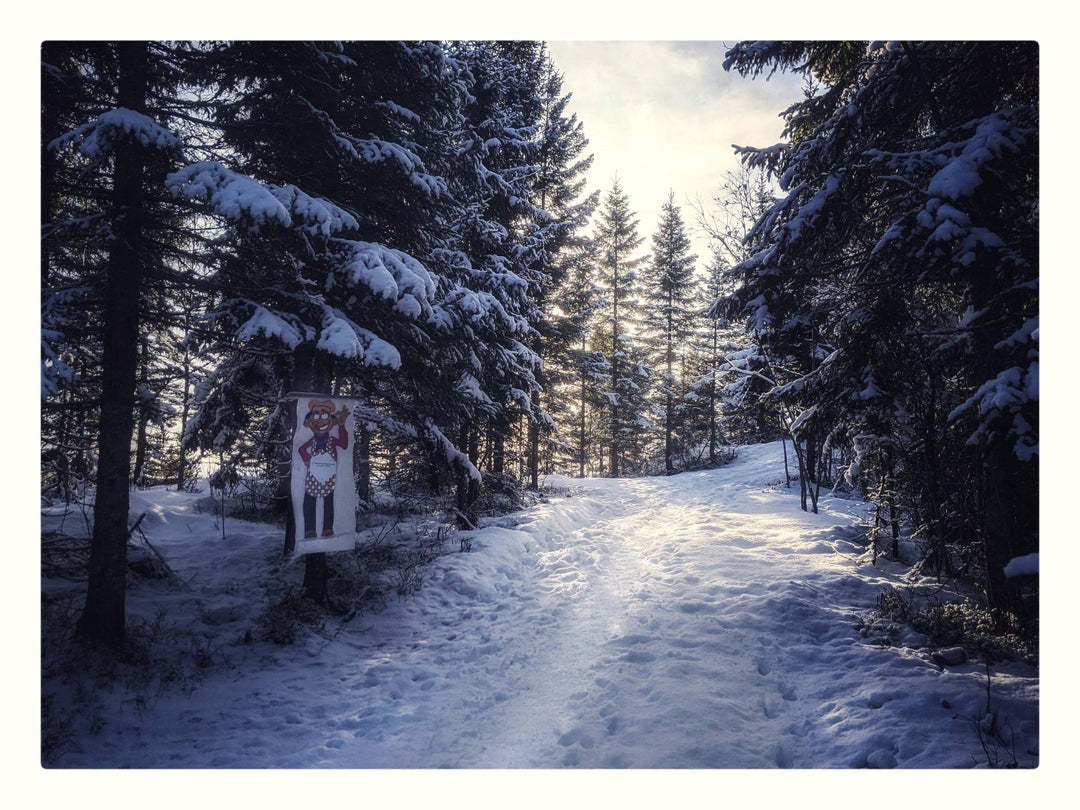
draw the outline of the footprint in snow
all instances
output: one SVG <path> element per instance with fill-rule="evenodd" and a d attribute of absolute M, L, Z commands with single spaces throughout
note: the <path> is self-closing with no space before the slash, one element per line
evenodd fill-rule
<path fill-rule="evenodd" d="M 761 700 L 761 707 L 766 718 L 771 720 L 779 716 L 780 713 L 777 704 L 772 700 L 767 699 L 763 696 Z"/>
<path fill-rule="evenodd" d="M 898 763 L 892 751 L 888 749 L 878 749 L 867 756 L 866 763 L 867 767 L 873 769 L 889 769 L 896 768 Z"/>

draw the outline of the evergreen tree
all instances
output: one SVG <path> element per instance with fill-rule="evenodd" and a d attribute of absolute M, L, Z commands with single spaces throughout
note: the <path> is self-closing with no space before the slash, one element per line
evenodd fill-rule
<path fill-rule="evenodd" d="M 674 193 L 670 192 L 663 206 L 657 230 L 654 235 L 650 274 L 645 293 L 645 328 L 650 350 L 652 367 L 661 370 L 657 377 L 660 383 L 655 390 L 663 411 L 664 449 L 664 469 L 668 474 L 675 470 L 674 458 L 678 439 L 677 409 L 686 392 L 683 383 L 683 368 L 696 314 L 693 305 L 699 295 L 694 273 L 696 257 L 690 253 L 691 247 L 679 209 L 674 202 Z"/>
<path fill-rule="evenodd" d="M 163 44 L 133 41 L 122 43 L 46 43 L 43 47 L 44 88 L 43 101 L 43 394 L 50 398 L 77 385 L 76 372 L 83 371 L 83 382 L 95 381 L 93 415 L 97 428 L 87 455 L 96 456 L 94 520 L 86 602 L 77 628 L 82 637 L 114 645 L 124 640 L 129 495 L 140 344 L 153 305 L 148 295 L 153 285 L 179 281 L 172 258 L 180 252 L 174 232 L 180 213 L 165 192 L 163 177 L 182 157 L 182 143 L 171 127 L 187 102 L 179 84 L 188 51 Z M 84 335 L 71 314 L 74 303 L 84 311 L 79 320 L 92 326 L 88 367 L 82 368 L 70 346 Z"/>
<path fill-rule="evenodd" d="M 571 96 L 563 92 L 563 77 L 547 58 L 540 90 L 542 111 L 538 132 L 535 172 L 531 178 L 532 192 L 539 216 L 533 227 L 541 245 L 532 270 L 537 282 L 532 295 L 536 305 L 535 348 L 542 361 L 541 374 L 533 405 L 539 412 L 541 392 L 545 394 L 546 410 L 553 414 L 548 433 L 552 446 L 560 441 L 555 429 L 557 410 L 573 421 L 564 401 L 557 399 L 557 391 L 578 381 L 580 360 L 578 347 L 584 340 L 593 305 L 589 279 L 582 271 L 588 268 L 592 249 L 591 242 L 582 233 L 597 204 L 599 192 L 585 195 L 585 174 L 592 163 L 592 156 L 584 153 L 588 145 L 581 122 L 566 110 Z M 530 486 L 537 488 L 541 453 L 539 419 L 530 423 L 529 446 Z M 585 454 L 579 453 L 582 468 Z"/>
<path fill-rule="evenodd" d="M 534 322 L 539 318 L 536 292 L 544 282 L 542 237 L 531 226 L 541 216 L 531 193 L 542 107 L 539 93 L 546 57 L 541 42 L 454 42 L 452 50 L 466 65 L 470 82 L 465 117 L 463 161 L 456 175 L 455 196 L 463 208 L 459 223 L 462 288 L 480 292 L 497 307 L 483 332 L 476 318 L 464 324 L 470 355 L 462 357 L 462 385 L 472 390 L 483 389 L 487 400 L 480 414 L 464 412 L 459 417 L 463 439 L 478 448 L 480 428 L 486 422 L 491 426 L 500 468 L 504 468 L 505 442 L 509 426 L 523 416 L 532 428 L 543 418 L 539 408 L 540 365 Z M 473 477 L 472 494 L 461 502 L 476 500 L 478 481 Z"/>
<path fill-rule="evenodd" d="M 1025 611 L 1018 590 L 1003 574 L 1007 559 L 1038 549 L 1038 306 L 1038 47 L 1032 42 L 740 43 L 728 55 L 727 66 L 749 76 L 778 68 L 802 71 L 813 79 L 806 98 L 787 111 L 787 148 L 744 151 L 750 163 L 774 169 L 786 194 L 757 225 L 755 255 L 739 267 L 746 285 L 740 297 L 769 354 L 802 358 L 774 396 L 800 414 L 793 427 L 820 450 L 844 437 L 856 446 L 858 470 L 884 481 L 874 492 L 895 493 L 927 544 L 926 566 L 945 573 L 975 549 L 990 607 L 1017 616 Z"/>
<path fill-rule="evenodd" d="M 648 375 L 632 329 L 640 317 L 640 290 L 638 272 L 648 257 L 635 254 L 644 240 L 637 233 L 638 220 L 619 181 L 615 178 L 603 201 L 595 234 L 598 252 L 598 276 L 604 292 L 605 322 L 597 332 L 595 339 L 597 349 L 603 353 L 610 367 L 610 384 L 605 396 L 609 411 L 607 418 L 609 463 L 608 472 L 613 477 L 619 477 L 629 438 L 644 428 L 644 388 Z"/>
<path fill-rule="evenodd" d="M 579 235 L 565 250 L 562 257 L 567 269 L 563 283 L 553 296 L 560 326 L 558 343 L 565 347 L 561 355 L 551 358 L 547 367 L 548 379 L 553 381 L 553 412 L 557 417 L 563 439 L 561 450 L 568 463 L 576 467 L 579 476 L 583 478 L 591 467 L 589 453 L 595 437 L 596 417 L 604 408 L 601 392 L 608 389 L 610 378 L 610 368 L 604 355 L 592 348 L 591 342 L 602 305 L 602 294 L 595 277 L 597 250 L 591 236 Z"/>

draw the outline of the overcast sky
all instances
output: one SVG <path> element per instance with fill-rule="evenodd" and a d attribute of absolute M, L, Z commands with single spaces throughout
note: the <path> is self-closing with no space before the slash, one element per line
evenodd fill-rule
<path fill-rule="evenodd" d="M 639 235 L 646 237 L 642 249 L 650 247 L 661 208 L 672 190 L 688 229 L 697 229 L 697 217 L 690 202 L 700 200 L 708 204 L 722 184 L 725 173 L 739 167 L 732 145 L 768 146 L 781 140 L 782 122 L 779 114 L 801 96 L 802 78 L 778 74 L 769 79 L 746 79 L 723 70 L 722 64 L 727 47 L 724 42 L 592 41 L 548 41 L 548 48 L 557 69 L 564 75 L 564 91 L 572 94 L 570 109 L 581 119 L 595 161 L 589 175 L 589 187 L 606 194 L 617 174 L 639 219 Z M 700 264 L 706 259 L 704 239 L 694 240 Z"/>

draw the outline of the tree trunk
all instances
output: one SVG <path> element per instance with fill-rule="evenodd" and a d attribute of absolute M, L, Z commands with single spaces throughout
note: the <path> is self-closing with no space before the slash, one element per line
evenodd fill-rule
<path fill-rule="evenodd" d="M 303 343 L 294 351 L 293 390 L 297 392 L 330 394 L 330 370 L 325 357 L 318 355 L 312 343 Z M 305 573 L 302 587 L 305 596 L 318 604 L 324 604 L 327 598 L 328 565 L 325 552 L 305 554 Z M 296 517 L 291 495 L 291 441 L 289 441 L 289 462 L 282 464 L 279 482 L 279 493 L 283 490 L 288 493 L 284 552 L 286 556 L 293 554 L 296 548 Z M 293 426 L 297 423 L 295 409 L 298 405 L 294 403 L 289 409 L 291 421 L 287 434 L 291 439 Z"/>
<path fill-rule="evenodd" d="M 492 470 L 495 474 L 502 475 L 505 471 L 505 430 L 501 419 L 491 424 L 492 464 Z"/>
<path fill-rule="evenodd" d="M 709 386 L 709 453 L 710 465 L 716 465 L 717 426 L 716 409 L 717 396 L 716 391 L 716 377 L 718 362 L 718 331 L 715 321 L 712 330 L 712 349 L 710 361 L 711 376 Z"/>
<path fill-rule="evenodd" d="M 325 552 L 305 554 L 305 572 L 303 586 L 305 596 L 318 604 L 325 604 L 327 599 L 329 568 Z M 332 371 L 329 358 L 311 348 L 311 386 L 310 391 L 327 394 L 331 391 Z M 352 485 L 351 481 L 346 485 Z"/>
<path fill-rule="evenodd" d="M 616 254 L 614 278 L 612 286 L 613 313 L 612 322 L 612 348 L 611 369 L 612 375 L 610 470 L 611 477 L 619 478 L 619 461 L 621 441 L 620 428 L 619 393 L 620 389 L 619 378 L 620 367 L 619 362 L 620 345 L 619 316 L 618 256 Z"/>
<path fill-rule="evenodd" d="M 184 439 L 190 415 L 192 396 L 191 386 L 192 366 L 190 356 L 185 349 L 183 369 L 181 410 L 180 419 L 180 437 L 178 450 L 177 473 L 177 491 L 182 491 L 185 486 L 187 475 L 187 451 L 185 446 Z"/>
<path fill-rule="evenodd" d="M 302 586 L 305 597 L 319 604 L 325 604 L 328 597 L 328 563 L 326 553 L 320 553 L 305 554 L 305 572 Z"/>
<path fill-rule="evenodd" d="M 540 405 L 540 394 L 539 390 L 534 390 L 531 395 L 533 415 L 528 424 L 528 463 L 529 485 L 532 490 L 538 490 L 539 467 L 540 429 L 539 421 Z"/>
<path fill-rule="evenodd" d="M 611 408 L 611 429 L 609 453 L 609 474 L 615 478 L 619 478 L 619 419 L 618 394 L 613 385 Z M 612 365 L 613 373 L 613 384 L 618 368 L 618 364 L 616 360 Z"/>
<path fill-rule="evenodd" d="M 370 505 L 371 499 L 371 461 L 370 457 L 371 433 L 363 422 L 357 424 L 357 454 L 356 459 L 358 496 L 364 504 Z"/>
<path fill-rule="evenodd" d="M 296 517 L 292 499 L 291 469 L 292 465 L 292 440 L 297 418 L 297 403 L 293 402 L 286 410 L 287 424 L 284 431 L 286 439 L 280 467 L 277 493 L 280 498 L 284 498 L 286 505 L 286 522 L 283 555 L 287 557 L 293 554 L 296 548 Z M 314 385 L 313 374 L 314 347 L 309 343 L 302 343 L 296 349 L 293 355 L 293 367 L 292 390 L 296 392 L 304 392 L 311 391 Z"/>
<path fill-rule="evenodd" d="M 297 402 L 293 401 L 285 408 L 281 428 L 283 443 L 278 469 L 278 482 L 276 492 L 276 499 L 284 508 L 279 507 L 278 512 L 285 511 L 285 532 L 283 556 L 288 557 L 294 553 L 296 546 L 296 517 L 293 506 L 291 477 L 292 459 L 292 440 L 296 417 Z"/>
<path fill-rule="evenodd" d="M 133 479 L 136 486 L 142 488 L 146 486 L 146 460 L 149 442 L 147 434 L 150 416 L 148 404 L 139 399 L 139 416 L 136 429 L 136 447 Z"/>
<path fill-rule="evenodd" d="M 112 201 L 119 215 L 114 225 L 115 236 L 111 244 L 107 270 L 103 326 L 102 381 L 93 537 L 88 565 L 87 599 L 76 630 L 83 638 L 118 646 L 126 636 L 126 562 L 134 398 L 137 371 L 140 318 L 139 307 L 144 270 L 139 252 L 143 245 L 143 192 L 144 158 L 140 146 L 131 139 L 120 145 L 116 150 Z M 148 84 L 148 47 L 146 42 L 123 42 L 117 46 L 119 62 L 118 104 L 136 111 L 144 110 Z"/>
<path fill-rule="evenodd" d="M 140 392 L 136 399 L 138 414 L 135 433 L 135 457 L 132 478 L 135 486 L 139 488 L 145 487 L 145 469 L 149 440 L 147 434 L 151 413 L 150 408 L 145 396 L 149 391 L 148 369 L 149 359 L 149 349 L 146 336 L 142 335 L 140 340 L 138 382 Z"/>
<path fill-rule="evenodd" d="M 587 461 L 586 448 L 586 430 L 587 426 L 586 417 L 587 385 L 587 376 L 584 365 L 586 361 L 586 339 L 583 334 L 582 341 L 581 354 L 582 367 L 580 383 L 579 451 L 579 477 L 584 479 Z"/>

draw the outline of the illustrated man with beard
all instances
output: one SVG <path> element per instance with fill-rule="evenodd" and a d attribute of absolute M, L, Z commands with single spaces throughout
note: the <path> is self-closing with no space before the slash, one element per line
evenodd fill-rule
<path fill-rule="evenodd" d="M 349 449 L 349 437 L 344 425 L 350 412 L 347 407 L 336 413 L 336 405 L 330 400 L 311 399 L 309 403 L 309 410 L 302 423 L 315 434 L 297 449 L 307 469 L 303 505 L 304 536 L 306 540 L 316 537 L 316 508 L 318 499 L 323 498 L 323 522 L 322 537 L 334 537 L 334 493 L 338 463 L 338 452 Z M 330 435 L 336 426 L 336 435 Z"/>

